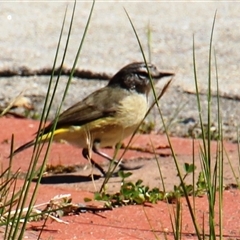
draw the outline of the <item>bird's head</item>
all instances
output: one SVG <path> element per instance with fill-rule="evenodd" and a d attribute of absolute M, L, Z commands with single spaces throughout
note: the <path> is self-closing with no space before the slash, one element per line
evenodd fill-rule
<path fill-rule="evenodd" d="M 135 91 L 139 93 L 146 94 L 150 91 L 151 87 L 150 80 L 150 75 L 153 80 L 155 79 L 159 79 L 166 76 L 171 76 L 174 74 L 170 73 L 162 73 L 158 71 L 155 65 L 151 64 L 147 64 L 147 65 L 143 62 L 136 62 L 128 65 L 127 65 L 117 72 L 111 79 L 108 84 L 108 86 L 119 86 L 130 91 Z"/>

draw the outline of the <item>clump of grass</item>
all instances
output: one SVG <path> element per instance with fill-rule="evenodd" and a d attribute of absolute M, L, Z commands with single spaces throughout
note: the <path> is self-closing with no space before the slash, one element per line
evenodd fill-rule
<path fill-rule="evenodd" d="M 1 201 L 2 205 L 0 209 L 0 222 L 2 226 L 5 226 L 5 230 L 4 239 L 23 239 L 26 226 L 28 221 L 36 218 L 36 212 L 34 212 L 34 204 L 41 179 L 42 176 L 45 169 L 47 159 L 51 144 L 52 138 L 47 145 L 47 149 L 40 169 L 36 168 L 43 145 L 34 145 L 33 152 L 28 170 L 22 187 L 18 192 L 16 189 L 16 179 L 18 175 L 18 171 L 14 174 L 10 175 L 11 169 L 12 157 L 11 157 L 9 168 L 3 172 L 1 176 L 2 182 L 0 186 L 1 190 Z M 76 1 L 75 1 L 72 12 L 72 18 L 68 29 L 68 33 L 60 68 L 57 74 L 55 74 L 56 64 L 58 58 L 60 46 L 62 41 L 63 31 L 65 24 L 66 14 L 67 10 L 66 10 L 59 38 L 58 44 L 52 69 L 52 71 L 46 96 L 37 136 L 39 139 L 41 127 L 45 125 L 47 120 L 51 106 L 53 102 L 54 98 L 61 74 L 61 70 L 63 66 L 68 48 L 74 17 L 76 5 Z M 55 128 L 62 105 L 64 101 L 76 67 L 87 31 L 91 18 L 94 7 L 95 1 L 93 1 L 90 11 L 87 23 L 85 27 L 83 35 L 78 48 L 72 68 L 63 96 L 56 114 L 56 120 L 53 128 Z M 33 179 L 38 175 L 39 176 L 36 183 L 33 188 L 33 192 L 29 190 Z M 50 100 L 50 91 L 52 87 L 54 77 L 57 77 L 56 83 L 53 87 L 53 92 Z M 14 138 L 12 138 L 10 156 L 12 155 Z M 10 104 L 6 110 L 2 112 L 2 115 L 6 113 L 11 108 Z M 30 196 L 30 201 L 26 198 Z M 37 213 L 38 216 L 41 213 Z"/>
<path fill-rule="evenodd" d="M 200 130 L 199 135 L 195 136 L 192 132 L 191 136 L 194 138 L 202 138 L 202 146 L 200 149 L 201 172 L 195 185 L 195 177 L 193 177 L 193 185 L 191 186 L 184 184 L 185 175 L 182 175 L 180 171 L 177 159 L 172 148 L 170 138 L 168 138 L 170 147 L 171 147 L 174 160 L 180 181 L 180 191 L 182 191 L 184 196 L 186 199 L 188 207 L 192 220 L 192 222 L 195 228 L 195 233 L 198 239 L 204 239 L 207 237 L 210 239 L 216 239 L 217 235 L 221 240 L 223 236 L 223 193 L 224 187 L 223 183 L 224 171 L 223 166 L 224 148 L 222 128 L 221 107 L 219 93 L 218 76 L 216 54 L 215 55 L 216 83 L 217 81 L 217 123 L 212 126 L 212 91 L 212 71 L 211 67 L 212 61 L 212 53 L 213 37 L 216 15 L 215 14 L 211 32 L 210 44 L 209 45 L 208 74 L 208 85 L 207 100 L 208 104 L 207 109 L 207 124 L 204 124 L 202 119 L 203 110 L 200 101 L 200 94 L 198 90 L 198 78 L 197 76 L 194 39 L 193 40 L 193 54 L 194 76 L 196 91 L 196 96 L 199 114 Z M 198 222 L 194 213 L 195 205 L 195 199 L 196 193 L 205 194 L 207 198 L 208 208 L 208 219 L 203 218 L 203 223 Z M 177 205 L 172 226 L 174 234 L 174 239 L 181 239 L 181 220 L 182 222 L 180 206 Z M 211 140 L 217 140 L 216 158 L 212 154 Z M 186 171 L 186 167 L 194 173 L 193 165 L 184 166 Z M 190 202 L 189 193 L 193 192 L 193 204 Z M 218 209 L 218 216 L 217 218 L 214 211 Z M 194 150 L 193 152 L 193 164 L 195 161 Z M 198 226 L 201 224 L 203 225 L 202 229 Z M 209 224 L 204 224 L 206 220 Z M 219 226 L 218 230 L 215 226 Z M 175 188 L 178 192 L 179 189 Z M 161 112 L 159 108 L 160 116 Z"/>
<path fill-rule="evenodd" d="M 212 72 L 211 66 L 212 60 L 212 53 L 213 35 L 215 23 L 216 15 L 215 13 L 212 29 L 209 47 L 208 78 L 208 89 L 207 100 L 208 104 L 207 111 L 207 126 L 205 129 L 203 122 L 201 113 L 202 109 L 200 102 L 199 96 L 197 76 L 195 55 L 195 51 L 194 40 L 193 43 L 193 53 L 194 71 L 197 101 L 199 113 L 199 117 L 202 133 L 203 139 L 202 137 L 203 147 L 201 150 L 200 156 L 203 174 L 203 177 L 206 183 L 207 191 L 206 190 L 207 195 L 209 211 L 209 216 L 208 220 L 209 224 L 209 231 L 210 239 L 215 239 L 216 235 L 220 235 L 220 239 L 222 236 L 222 224 L 223 220 L 222 216 L 223 192 L 223 147 L 222 124 L 219 93 L 218 78 L 216 60 L 215 62 L 216 70 L 216 74 L 218 106 L 217 105 L 218 113 L 217 132 L 216 139 L 218 143 L 217 148 L 217 152 L 216 159 L 213 158 L 211 154 L 211 139 L 212 141 L 211 129 L 212 125 L 211 124 L 212 118 L 211 120 L 212 110 L 211 106 L 212 92 L 212 76 L 211 78 Z M 220 225 L 220 232 L 216 234 L 216 220 L 215 216 L 216 194 L 217 191 L 219 191 L 219 201 L 218 205 L 219 211 L 219 217 L 218 221 Z"/>

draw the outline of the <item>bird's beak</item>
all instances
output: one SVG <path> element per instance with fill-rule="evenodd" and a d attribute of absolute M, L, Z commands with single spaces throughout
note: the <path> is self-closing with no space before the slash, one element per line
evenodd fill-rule
<path fill-rule="evenodd" d="M 175 74 L 174 73 L 166 72 L 159 72 L 155 74 L 152 74 L 152 78 L 155 79 L 161 79 L 159 78 L 174 76 Z"/>

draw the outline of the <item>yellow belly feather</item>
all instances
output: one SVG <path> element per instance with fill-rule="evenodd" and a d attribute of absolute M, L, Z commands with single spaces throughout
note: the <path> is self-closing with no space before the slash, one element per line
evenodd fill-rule
<path fill-rule="evenodd" d="M 100 142 L 100 147 L 113 146 L 120 142 L 125 138 L 132 134 L 138 126 L 141 121 L 145 115 L 148 106 L 146 97 L 140 94 L 132 94 L 126 97 L 120 102 L 119 107 L 117 111 L 115 116 L 111 117 L 104 118 L 96 120 L 82 126 L 71 126 L 54 130 L 53 141 L 60 141 L 64 140 L 71 144 L 79 147 L 84 148 L 88 147 L 88 143 L 92 144 L 94 140 L 98 139 Z M 43 135 L 42 140 L 46 139 L 50 139 L 51 133 Z"/>

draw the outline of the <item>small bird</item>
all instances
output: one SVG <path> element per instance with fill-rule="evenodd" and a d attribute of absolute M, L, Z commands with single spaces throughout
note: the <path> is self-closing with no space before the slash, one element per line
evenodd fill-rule
<path fill-rule="evenodd" d="M 159 79 L 166 76 L 172 76 L 172 73 L 160 73 L 153 64 L 146 64 L 143 62 L 135 62 L 124 67 L 114 75 L 106 86 L 92 93 L 88 96 L 60 114 L 56 125 L 56 129 L 53 132 L 54 121 L 41 130 L 39 137 L 17 148 L 13 153 L 14 155 L 32 146 L 37 143 L 42 143 L 49 140 L 53 134 L 53 141 L 65 141 L 80 148 L 83 148 L 82 153 L 83 157 L 91 160 L 91 163 L 104 175 L 106 174 L 102 167 L 89 157 L 91 149 L 95 153 L 112 162 L 112 158 L 99 150 L 101 148 L 114 146 L 133 133 L 139 125 L 148 110 L 148 96 L 151 86 L 149 72 L 151 75 L 152 79 Z"/>

